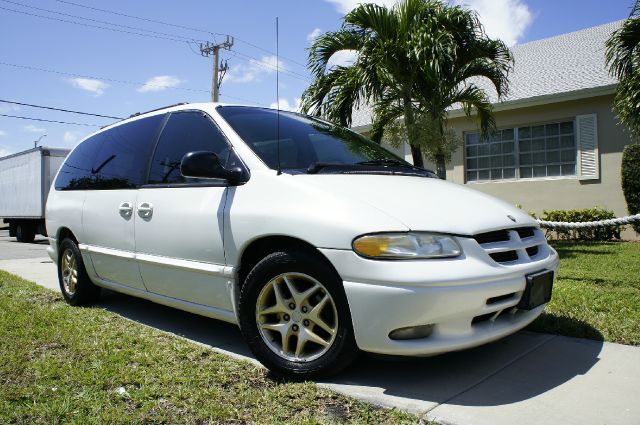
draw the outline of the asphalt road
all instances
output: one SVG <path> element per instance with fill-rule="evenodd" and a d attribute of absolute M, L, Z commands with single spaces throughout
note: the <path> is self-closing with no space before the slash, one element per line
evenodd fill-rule
<path fill-rule="evenodd" d="M 47 257 L 46 249 L 49 241 L 43 237 L 38 235 L 33 243 L 21 243 L 17 241 L 15 237 L 9 237 L 9 233 L 8 229 L 0 229 L 0 260 L 20 259 L 39 258 Z"/>

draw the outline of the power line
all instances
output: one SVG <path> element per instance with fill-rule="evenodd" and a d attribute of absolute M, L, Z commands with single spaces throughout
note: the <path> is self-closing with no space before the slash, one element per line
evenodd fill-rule
<path fill-rule="evenodd" d="M 66 72 L 55 70 L 36 67 L 25 65 L 16 64 L 4 62 L 0 62 L 0 65 L 43 72 L 80 78 L 84 78 L 101 80 L 116 83 L 140 86 L 148 84 L 144 82 L 140 82 L 116 79 L 105 77 L 80 74 Z M 151 85 L 154 87 L 168 89 L 196 92 L 209 93 L 209 90 L 180 87 L 161 85 Z"/>
<path fill-rule="evenodd" d="M 12 115 L 4 114 L 0 114 L 0 116 L 13 118 L 27 120 L 45 122 L 64 124 L 73 125 L 84 126 L 101 127 L 103 126 L 93 124 L 81 123 L 52 120 L 37 118 L 21 116 Z"/>
<path fill-rule="evenodd" d="M 206 40 L 201 40 L 190 37 L 185 37 L 180 35 L 161 32 L 156 31 L 143 28 L 130 26 L 91 18 L 82 16 L 65 13 L 49 9 L 34 6 L 10 0 L 0 0 L 0 1 L 31 9 L 67 17 L 89 21 L 101 24 L 105 24 L 137 31 L 142 31 L 162 36 L 165 36 L 172 39 L 177 38 L 182 38 L 184 42 L 193 41 L 199 41 L 203 42 Z"/>
<path fill-rule="evenodd" d="M 230 51 L 229 54 L 242 60 L 244 60 L 262 68 L 272 71 L 276 71 L 277 67 L 260 59 L 254 57 L 237 51 Z M 288 70 L 279 69 L 279 72 L 288 76 L 308 83 L 310 80 L 307 76 Z"/>
<path fill-rule="evenodd" d="M 198 32 L 208 34 L 214 37 L 217 36 L 225 36 L 228 35 L 203 29 L 187 26 L 172 23 L 123 13 L 111 10 L 104 9 L 64 0 L 56 0 L 57 2 L 97 11 L 116 15 L 148 22 Z M 235 40 L 254 48 L 270 54 L 276 54 L 272 51 L 250 42 L 239 38 L 234 35 Z M 280 56 L 281 58 L 298 65 L 306 69 L 307 65 L 286 57 L 284 56 Z"/>
<path fill-rule="evenodd" d="M 56 21 L 74 24 L 76 25 L 100 29 L 116 32 L 123 33 L 140 36 L 166 40 L 182 43 L 188 42 L 186 40 L 150 34 L 146 34 L 137 32 L 112 28 L 96 25 L 54 17 L 41 15 L 29 12 L 17 10 L 0 6 L 0 9 L 3 10 L 35 17 Z"/>
<path fill-rule="evenodd" d="M 96 11 L 112 14 L 125 17 L 144 21 L 152 23 L 160 24 L 193 31 L 205 33 L 212 35 L 222 35 L 222 34 L 187 26 L 175 24 L 167 22 L 131 15 L 120 12 L 104 9 L 99 8 L 91 6 L 63 0 L 55 0 L 62 3 Z"/>
<path fill-rule="evenodd" d="M 219 97 L 227 98 L 235 100 L 242 102 L 245 102 L 251 104 L 267 107 L 269 105 L 267 105 L 263 103 L 240 97 L 233 96 L 227 95 L 221 92 Z"/>
<path fill-rule="evenodd" d="M 25 103 L 19 102 L 0 99 L 0 102 L 18 105 L 36 108 L 58 111 L 69 113 L 98 117 L 116 119 L 124 119 L 121 117 L 110 116 L 104 115 L 91 113 L 71 110 L 45 106 Z"/>
<path fill-rule="evenodd" d="M 22 3 L 9 0 L 0 0 L 0 1 L 21 6 L 28 8 L 78 19 L 82 19 L 94 22 L 126 28 L 127 30 L 113 28 L 49 16 L 8 8 L 0 6 L 0 10 L 3 10 L 35 17 L 87 27 L 101 29 L 116 32 L 182 43 L 187 43 L 191 49 L 190 42 L 205 41 L 178 35 L 149 30 L 142 28 L 112 23 L 107 21 L 103 21 L 85 17 L 58 12 L 51 10 L 28 5 Z M 251 62 L 264 69 L 275 70 L 275 66 L 265 63 L 261 59 L 236 51 L 235 54 L 246 60 Z M 299 79 L 306 82 L 311 81 L 305 75 L 288 70 L 284 70 L 283 73 L 290 77 Z M 268 53 L 273 53 L 254 44 L 240 40 L 243 42 Z M 151 33 L 138 32 L 136 31 L 145 31 Z M 73 3 L 57 0 L 65 3 Z M 174 24 L 162 23 L 169 25 Z"/>
<path fill-rule="evenodd" d="M 80 78 L 84 78 L 101 80 L 116 83 L 140 86 L 146 84 L 141 82 L 129 81 L 97 76 L 64 72 L 56 70 L 42 68 L 4 62 L 0 62 L 0 65 L 11 67 L 55 74 Z M 210 90 L 186 88 L 182 87 L 174 87 L 158 85 L 154 85 L 154 87 L 160 87 L 168 89 L 205 93 L 210 93 Z M 220 96 L 223 97 L 262 106 L 266 106 L 265 104 L 257 101 L 239 97 L 237 97 L 221 93 Z"/>
<path fill-rule="evenodd" d="M 13 9 L 0 6 L 0 10 L 3 10 L 35 17 L 56 21 L 73 24 L 81 26 L 100 29 L 127 34 L 172 41 L 182 43 L 194 42 L 194 40 L 180 39 L 158 35 L 148 34 L 126 30 L 123 30 L 96 25 L 75 21 L 32 13 Z M 258 66 L 262 67 L 266 69 L 275 70 L 275 67 L 265 63 L 260 59 L 238 52 L 233 52 L 236 54 L 254 63 Z M 284 74 L 290 77 L 299 79 L 309 83 L 309 79 L 301 74 L 296 73 L 292 71 L 283 71 Z M 139 31 L 145 31 L 147 30 L 141 29 Z M 1 1 L 8 1 L 6 0 L 0 0 Z"/>

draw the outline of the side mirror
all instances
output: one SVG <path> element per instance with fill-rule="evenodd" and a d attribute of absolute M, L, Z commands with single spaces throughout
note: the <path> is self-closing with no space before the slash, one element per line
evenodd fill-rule
<path fill-rule="evenodd" d="M 221 163 L 219 158 L 215 153 L 207 151 L 196 151 L 185 154 L 181 161 L 180 168 L 181 173 L 184 177 L 188 177 L 210 179 L 222 179 L 226 180 L 231 184 L 236 184 L 241 181 L 244 173 L 241 168 L 237 167 L 230 169 L 226 169 Z"/>

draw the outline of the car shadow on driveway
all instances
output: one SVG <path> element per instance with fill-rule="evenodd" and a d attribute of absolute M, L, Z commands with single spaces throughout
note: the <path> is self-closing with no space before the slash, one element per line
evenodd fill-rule
<path fill-rule="evenodd" d="M 352 367 L 322 384 L 340 392 L 383 405 L 398 407 L 415 412 L 423 412 L 444 403 L 472 406 L 492 406 L 515 403 L 538 396 L 588 372 L 598 361 L 603 342 L 554 336 L 549 334 L 522 331 L 496 342 L 472 349 L 426 358 L 394 358 L 363 355 Z M 99 306 L 129 319 L 224 351 L 236 357 L 253 359 L 237 326 L 106 290 Z"/>

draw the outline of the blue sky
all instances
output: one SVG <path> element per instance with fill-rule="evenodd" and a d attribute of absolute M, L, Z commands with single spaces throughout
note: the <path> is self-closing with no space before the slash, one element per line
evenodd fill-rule
<path fill-rule="evenodd" d="M 133 113 L 184 101 L 209 101 L 212 59 L 199 56 L 196 39 L 209 40 L 223 41 L 222 33 L 236 36 L 232 52 L 224 52 L 222 57 L 228 60 L 229 68 L 221 89 L 221 101 L 233 103 L 251 103 L 269 106 L 275 105 L 275 16 L 280 18 L 280 51 L 281 59 L 280 90 L 281 106 L 294 109 L 302 92 L 309 82 L 306 67 L 306 51 L 313 34 L 339 28 L 343 14 L 361 0 L 243 0 L 225 1 L 185 0 L 178 2 L 158 1 L 36 0 L 0 0 L 0 99 L 123 117 Z M 628 17 L 631 0 L 451 0 L 477 10 L 489 34 L 501 38 L 509 44 L 522 43 Z M 98 127 L 30 121 L 0 116 L 0 156 L 30 148 L 35 140 L 46 133 L 42 145 L 73 147 L 81 137 L 95 131 Z M 77 115 L 0 103 L 0 114 L 4 114 L 96 125 L 109 124 L 111 119 Z M 91 9 L 100 8 L 124 14 L 179 25 L 170 26 Z M 375 0 L 388 6 L 394 0 Z M 84 25 L 61 22 L 57 19 L 78 22 Z M 335 60 L 347 60 L 349 54 Z M 90 24 L 111 29 L 97 29 Z"/>

